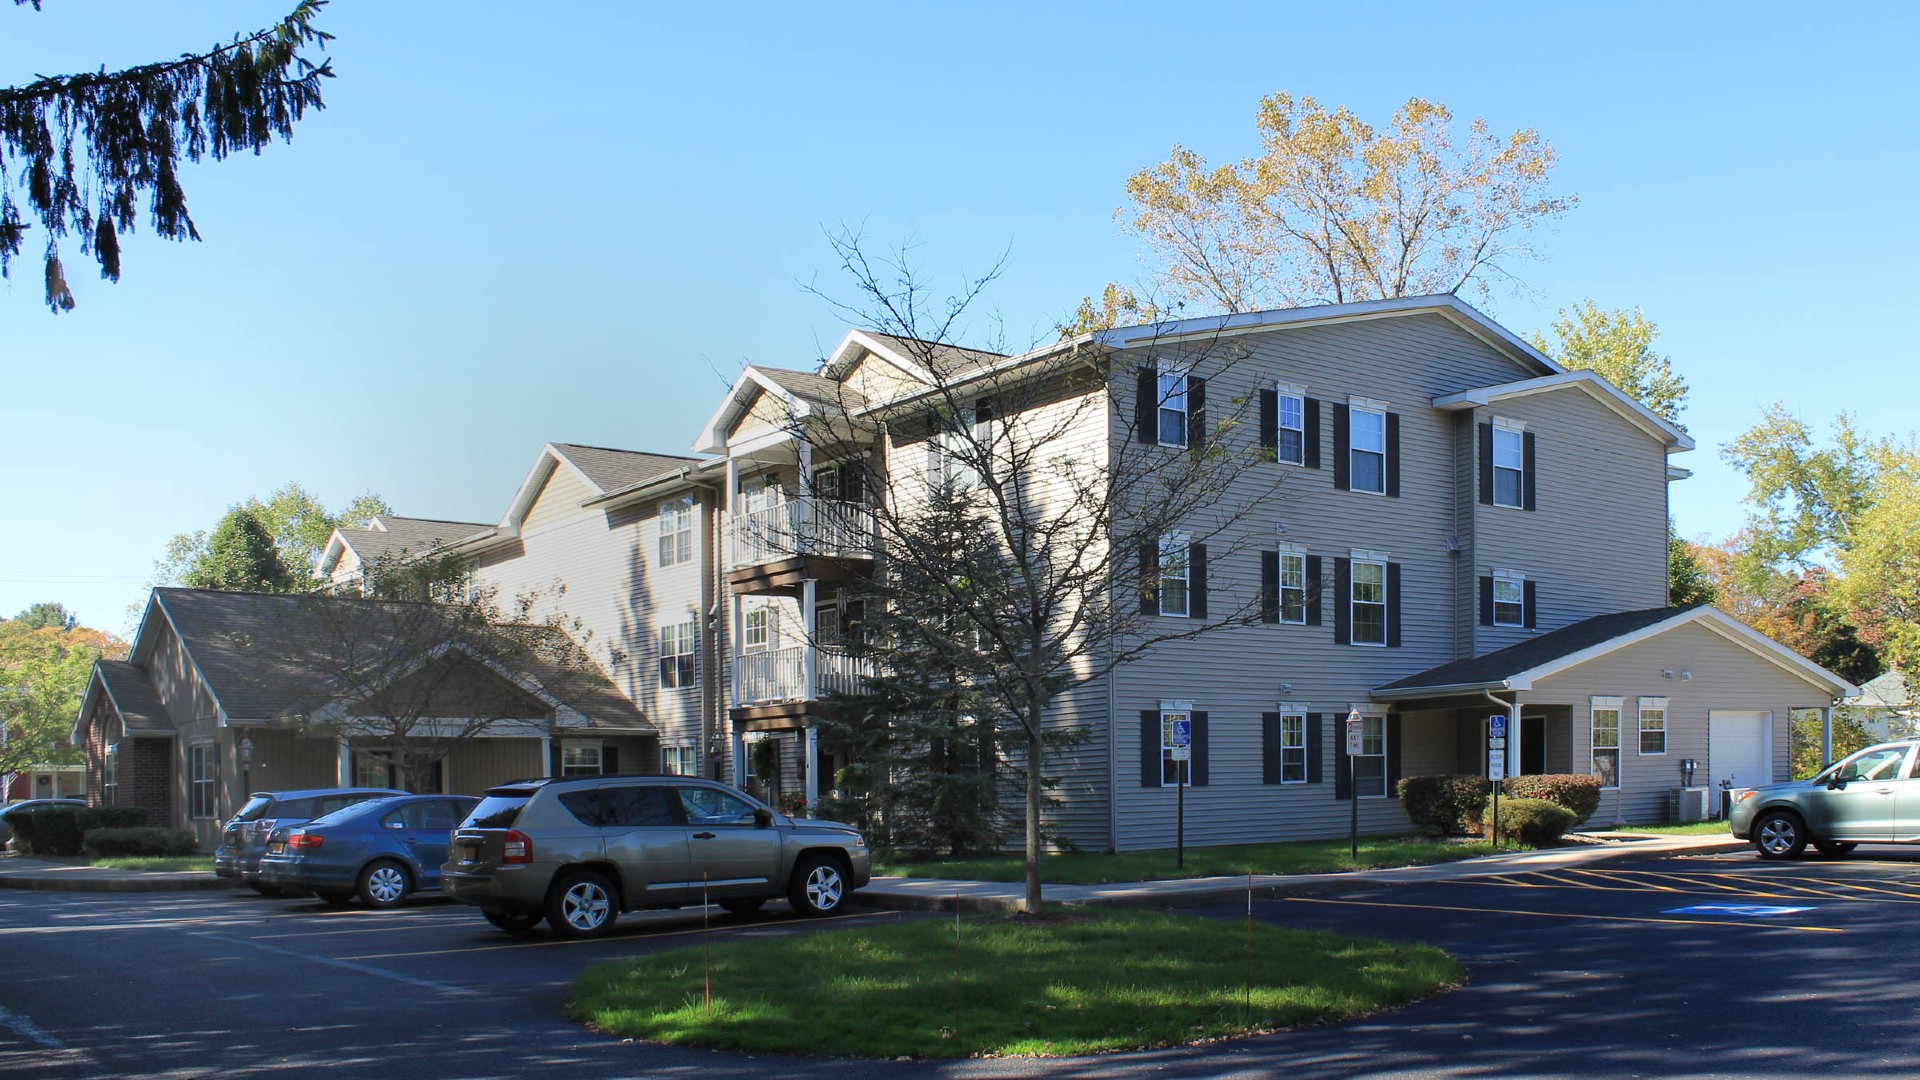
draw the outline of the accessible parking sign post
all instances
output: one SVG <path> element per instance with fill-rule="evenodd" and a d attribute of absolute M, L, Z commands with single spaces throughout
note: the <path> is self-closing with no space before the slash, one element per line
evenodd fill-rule
<path fill-rule="evenodd" d="M 1492 838 L 1496 851 L 1499 846 L 1499 799 L 1503 781 L 1505 777 L 1507 718 L 1505 714 L 1491 714 L 1488 723 L 1488 746 L 1487 775 L 1492 784 Z"/>
<path fill-rule="evenodd" d="M 1184 869 L 1184 790 L 1187 783 L 1188 771 L 1191 754 L 1191 718 L 1176 718 L 1169 721 L 1168 744 L 1172 760 L 1176 763 L 1176 864 L 1177 868 Z"/>
<path fill-rule="evenodd" d="M 1351 710 L 1347 719 L 1346 746 L 1349 770 L 1350 842 L 1350 860 L 1357 862 L 1357 809 L 1359 798 L 1357 783 L 1358 760 L 1364 749 L 1364 721 L 1356 708 Z"/>

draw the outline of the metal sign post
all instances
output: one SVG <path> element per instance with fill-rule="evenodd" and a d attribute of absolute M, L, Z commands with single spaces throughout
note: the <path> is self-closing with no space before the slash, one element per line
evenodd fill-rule
<path fill-rule="evenodd" d="M 1488 777 L 1492 784 L 1492 838 L 1495 849 L 1499 849 L 1499 798 L 1506 771 L 1506 734 L 1507 718 L 1505 714 L 1494 714 L 1489 717 L 1488 728 Z"/>
<path fill-rule="evenodd" d="M 1351 710 L 1347 718 L 1346 747 L 1350 773 L 1349 781 L 1350 829 L 1350 860 L 1357 861 L 1357 809 L 1358 801 L 1357 778 L 1358 760 L 1364 750 L 1364 721 L 1356 708 Z"/>
<path fill-rule="evenodd" d="M 1176 816 L 1176 867 L 1184 870 L 1184 791 L 1187 781 L 1191 750 L 1191 719 L 1175 719 L 1170 722 L 1171 728 L 1169 744 L 1172 759 L 1176 764 Z"/>

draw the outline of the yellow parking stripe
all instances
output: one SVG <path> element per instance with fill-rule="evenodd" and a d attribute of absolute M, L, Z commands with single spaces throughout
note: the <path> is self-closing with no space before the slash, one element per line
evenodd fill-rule
<path fill-rule="evenodd" d="M 1722 926 L 1824 933 L 1847 933 L 1844 928 L 1771 923 L 1761 920 L 1722 920 L 1642 917 L 1454 906 L 1342 900 L 1308 897 L 1284 897 L 1287 902 L 1455 912 L 1473 914 L 1497 914 L 1580 920 L 1678 925 Z"/>
<path fill-rule="evenodd" d="M 1571 870 L 1567 872 L 1585 877 L 1599 878 L 1604 881 L 1614 881 L 1621 875 L 1617 872 L 1582 870 Z M 1655 891 L 1672 892 L 1678 892 L 1683 891 L 1675 887 L 1650 884 L 1644 886 Z"/>

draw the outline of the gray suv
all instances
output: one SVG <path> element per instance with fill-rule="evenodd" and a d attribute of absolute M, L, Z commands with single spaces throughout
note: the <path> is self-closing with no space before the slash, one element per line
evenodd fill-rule
<path fill-rule="evenodd" d="M 818 916 L 840 910 L 850 893 L 870 882 L 870 855 L 860 832 L 844 824 L 786 818 L 731 787 L 683 776 L 597 776 L 528 780 L 493 788 L 454 833 L 441 879 L 443 894 L 480 907 L 487 920 L 501 929 L 527 930 L 544 918 L 559 936 L 578 939 L 608 933 L 621 911 L 676 908 L 709 899 L 736 914 L 752 913 L 769 899 L 785 896 L 799 914 Z"/>
<path fill-rule="evenodd" d="M 1861 843 L 1920 843 L 1920 741 L 1907 739 L 1870 746 L 1831 764 L 1809 779 L 1761 786 L 1739 794 L 1729 817 L 1730 834 L 1739 839 L 1750 839 L 1762 858 L 1793 858 L 1810 845 L 1827 856 L 1842 856 Z"/>

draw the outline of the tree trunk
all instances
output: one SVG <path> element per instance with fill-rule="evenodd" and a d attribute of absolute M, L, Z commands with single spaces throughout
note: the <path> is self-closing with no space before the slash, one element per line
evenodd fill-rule
<path fill-rule="evenodd" d="M 1041 813 L 1043 744 L 1041 734 L 1041 708 L 1036 702 L 1028 705 L 1027 750 L 1025 856 L 1025 913 L 1038 916 L 1042 908 L 1042 890 L 1040 870 L 1041 846 Z"/>

